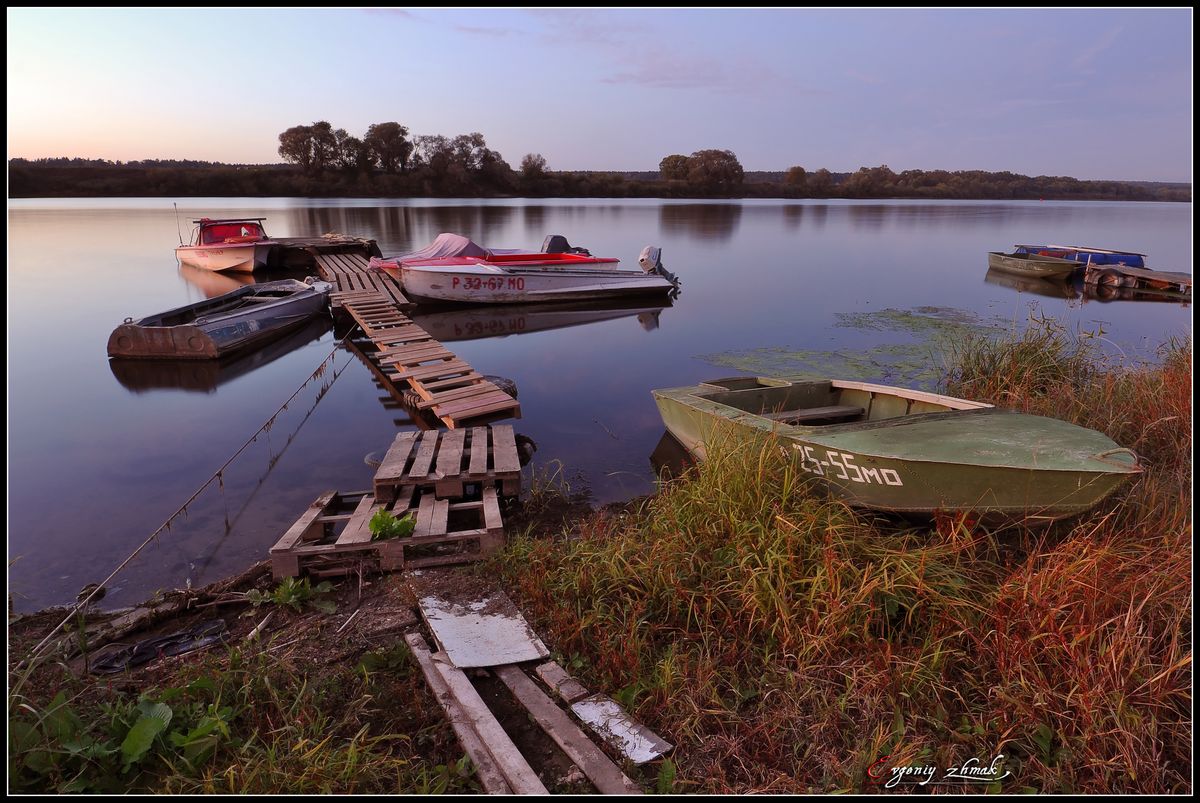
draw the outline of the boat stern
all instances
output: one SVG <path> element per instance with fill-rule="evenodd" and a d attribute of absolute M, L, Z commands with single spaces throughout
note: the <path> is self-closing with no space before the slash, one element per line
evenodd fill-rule
<path fill-rule="evenodd" d="M 107 347 L 109 357 L 132 359 L 211 359 L 219 356 L 217 346 L 213 339 L 197 326 L 174 326 L 166 327 L 140 326 L 128 320 L 111 332 Z"/>

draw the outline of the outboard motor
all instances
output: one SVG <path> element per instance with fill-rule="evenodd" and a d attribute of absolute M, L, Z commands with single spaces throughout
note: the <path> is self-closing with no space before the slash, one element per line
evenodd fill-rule
<path fill-rule="evenodd" d="M 556 253 L 564 253 L 577 254 L 585 256 L 591 256 L 590 251 L 584 248 L 576 247 L 572 247 L 564 236 L 555 234 L 546 237 L 541 248 L 541 253 L 555 254 Z"/>
<path fill-rule="evenodd" d="M 678 278 L 664 267 L 661 261 L 661 248 L 653 246 L 647 246 L 640 252 L 639 263 L 645 273 L 661 275 L 674 285 L 677 292 L 681 284 Z"/>

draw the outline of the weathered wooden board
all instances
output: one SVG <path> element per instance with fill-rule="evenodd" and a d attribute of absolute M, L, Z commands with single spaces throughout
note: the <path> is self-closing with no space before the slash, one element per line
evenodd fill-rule
<path fill-rule="evenodd" d="M 513 666 L 500 666 L 493 670 L 542 728 L 595 786 L 601 794 L 642 794 L 641 788 L 624 774 L 580 729 L 563 710 L 534 683 L 520 668 Z"/>
<path fill-rule="evenodd" d="M 535 668 L 535 672 L 542 681 L 561 698 L 566 702 L 570 704 L 589 696 L 588 690 L 556 662 L 550 661 L 539 665 Z"/>
<path fill-rule="evenodd" d="M 473 762 L 476 774 L 487 794 L 511 794 L 512 790 L 498 764 L 474 726 L 470 717 L 453 693 L 436 665 L 425 641 L 418 633 L 408 633 L 405 638 L 435 697 L 444 710 L 451 725 L 464 749 Z"/>
<path fill-rule="evenodd" d="M 513 603 L 503 592 L 496 590 L 480 591 L 472 585 L 459 591 L 449 582 L 430 583 L 426 573 L 413 573 L 409 580 L 418 598 L 418 608 L 438 643 L 456 667 L 463 668 L 496 666 L 540 659 L 548 656 L 549 652 Z"/>
<path fill-rule="evenodd" d="M 638 766 L 661 756 L 671 750 L 673 746 L 633 719 L 613 699 L 601 694 L 596 694 L 574 703 L 570 706 L 573 713 L 611 747 Z"/>

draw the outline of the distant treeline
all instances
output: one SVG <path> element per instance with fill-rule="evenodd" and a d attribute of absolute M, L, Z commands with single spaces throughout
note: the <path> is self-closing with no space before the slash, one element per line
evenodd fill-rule
<path fill-rule="evenodd" d="M 421 136 L 409 140 L 407 128 L 397 123 L 373 124 L 361 140 L 325 123 L 293 127 L 280 135 L 279 154 L 290 163 L 261 165 L 219 163 L 191 160 L 146 160 L 125 162 L 78 158 L 10 159 L 8 176 L 10 197 L 195 197 L 206 196 L 381 197 L 506 197 L 825 198 L 1037 199 L 1191 201 L 1191 184 L 1112 181 L 1084 181 L 1068 177 L 1026 176 L 1009 172 L 922 170 L 893 171 L 885 165 L 845 174 L 796 166 L 780 172 L 745 172 L 732 151 L 707 150 L 664 157 L 657 171 L 553 171 L 540 154 L 527 154 L 515 170 L 475 132 L 455 137 Z"/>

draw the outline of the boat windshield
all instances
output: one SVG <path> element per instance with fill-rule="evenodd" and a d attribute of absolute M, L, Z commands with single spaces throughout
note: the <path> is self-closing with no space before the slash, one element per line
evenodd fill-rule
<path fill-rule="evenodd" d="M 232 222 L 228 223 L 215 224 L 202 227 L 200 244 L 205 245 L 223 243 L 233 241 L 250 241 L 264 237 L 262 227 L 257 222 Z"/>

